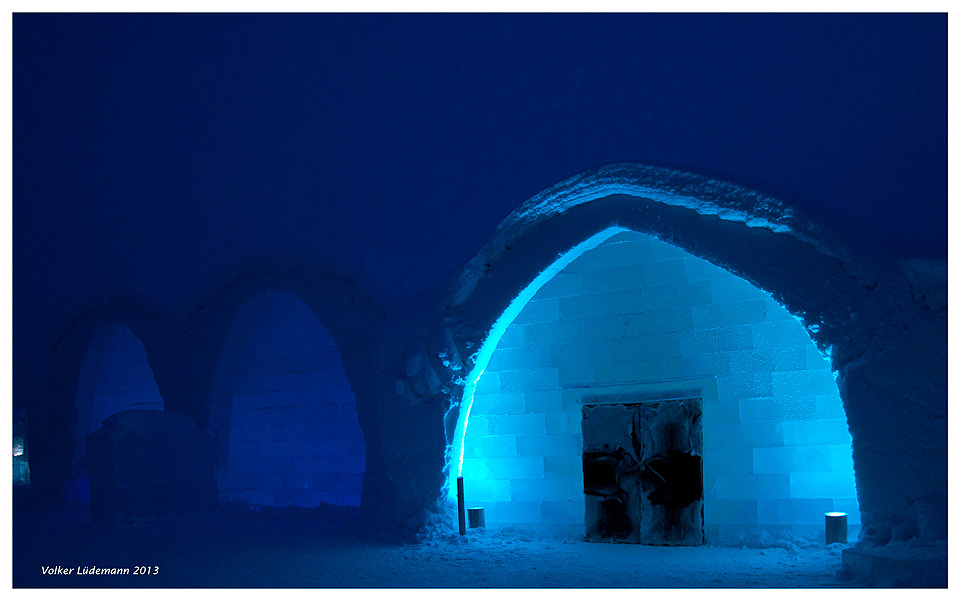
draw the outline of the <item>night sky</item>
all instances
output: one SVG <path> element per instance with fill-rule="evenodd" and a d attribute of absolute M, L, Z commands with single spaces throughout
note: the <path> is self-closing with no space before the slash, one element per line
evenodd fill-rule
<path fill-rule="evenodd" d="M 458 15 L 16 15 L 14 19 L 14 313 L 16 374 L 23 375 L 74 307 L 105 291 L 142 291 L 173 307 L 228 268 L 262 252 L 309 250 L 339 258 L 385 307 L 424 291 L 470 259 L 509 211 L 537 192 L 586 169 L 613 162 L 651 162 L 714 175 L 774 194 L 851 241 L 898 254 L 946 257 L 947 91 L 946 15 Z"/>

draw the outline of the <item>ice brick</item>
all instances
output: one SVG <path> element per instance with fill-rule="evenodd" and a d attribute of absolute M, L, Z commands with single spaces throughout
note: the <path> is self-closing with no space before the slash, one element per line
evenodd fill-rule
<path fill-rule="evenodd" d="M 518 456 L 562 456 L 579 455 L 582 449 L 582 442 L 579 436 L 571 434 L 551 434 L 535 436 L 518 436 L 516 442 Z"/>
<path fill-rule="evenodd" d="M 592 341 L 599 341 L 623 338 L 625 334 L 624 316 L 617 314 L 583 319 L 583 340 Z"/>
<path fill-rule="evenodd" d="M 596 366 L 594 373 L 596 383 L 625 382 L 643 380 L 651 380 L 661 376 L 661 361 L 657 359 L 648 359 L 641 361 L 632 361 L 604 364 Z"/>
<path fill-rule="evenodd" d="M 582 530 L 585 510 L 584 502 L 581 494 L 579 499 L 566 501 L 545 501 L 541 503 L 541 513 L 543 523 L 550 524 L 578 524 Z"/>
<path fill-rule="evenodd" d="M 810 337 L 799 323 L 791 318 L 779 321 L 768 321 L 754 326 L 754 348 L 761 349 L 795 347 L 807 345 L 812 343 Z"/>
<path fill-rule="evenodd" d="M 721 278 L 730 277 L 731 273 L 705 260 L 690 256 L 685 257 L 687 277 L 688 281 L 716 279 Z"/>
<path fill-rule="evenodd" d="M 782 498 L 790 496 L 792 482 L 791 477 L 786 474 L 741 474 L 721 473 L 716 476 L 714 491 L 717 497 L 722 499 L 753 498 Z"/>
<path fill-rule="evenodd" d="M 484 371 L 477 382 L 474 391 L 475 395 L 491 394 L 496 394 L 500 393 L 500 377 L 499 373 L 494 371 L 488 372 Z"/>
<path fill-rule="evenodd" d="M 587 294 L 571 297 L 566 297 L 559 299 L 560 318 L 566 320 L 579 319 L 609 315 L 621 314 L 621 302 L 622 294 L 614 293 Z"/>
<path fill-rule="evenodd" d="M 562 410 L 562 397 L 560 391 L 552 390 L 550 391 L 531 391 L 523 393 L 523 400 L 524 412 L 531 413 L 545 413 L 558 412 Z"/>
<path fill-rule="evenodd" d="M 832 510 L 833 500 L 828 498 L 792 499 L 758 499 L 757 504 L 758 519 L 761 523 L 778 524 L 792 524 L 823 525 L 824 521 L 824 513 Z"/>
<path fill-rule="evenodd" d="M 691 307 L 712 302 L 710 282 L 706 281 L 699 281 L 680 284 L 669 284 L 644 288 L 642 297 L 643 301 L 642 308 L 636 308 L 633 310 L 652 310 L 682 307 Z"/>
<path fill-rule="evenodd" d="M 764 321 L 766 317 L 766 303 L 761 300 L 747 300 L 743 301 L 699 305 L 692 308 L 692 326 L 697 329 L 705 329 L 730 326 L 754 324 Z"/>
<path fill-rule="evenodd" d="M 560 342 L 560 326 L 558 321 L 530 324 L 521 326 L 523 329 L 524 348 L 536 347 L 541 348 L 548 348 L 553 344 Z"/>
<path fill-rule="evenodd" d="M 465 476 L 464 481 L 464 499 L 467 505 L 489 504 L 495 502 L 505 502 L 511 500 L 510 491 L 510 481 L 506 479 L 492 480 L 474 479 L 468 480 Z"/>
<path fill-rule="evenodd" d="M 575 365 L 585 363 L 589 361 L 589 348 L 581 342 L 567 343 L 564 342 L 553 345 L 550 350 L 551 358 L 551 364 L 557 367 L 567 365 Z"/>
<path fill-rule="evenodd" d="M 520 524 L 533 524 L 540 523 L 542 518 L 540 508 L 540 502 L 536 501 L 512 501 L 493 503 L 489 509 L 489 519 L 485 520 L 489 523 Z"/>
<path fill-rule="evenodd" d="M 579 453 L 574 456 L 553 456 L 544 458 L 544 470 L 545 478 L 579 479 L 582 488 L 582 457 Z"/>
<path fill-rule="evenodd" d="M 547 434 L 563 434 L 580 435 L 580 413 L 573 415 L 568 412 L 564 413 L 558 413 L 554 412 L 545 414 L 545 425 Z"/>
<path fill-rule="evenodd" d="M 754 472 L 759 473 L 781 473 L 814 472 L 824 471 L 831 463 L 831 447 L 823 445 L 801 446 L 757 448 L 753 450 L 753 456 Z"/>
<path fill-rule="evenodd" d="M 581 290 L 586 294 L 607 292 L 624 289 L 639 288 L 644 285 L 644 271 L 647 267 L 639 263 L 633 263 L 629 265 L 601 269 L 582 273 Z"/>
<path fill-rule="evenodd" d="M 710 281 L 710 285 L 712 293 L 712 299 L 714 303 L 724 303 L 734 301 L 752 300 L 756 299 L 765 300 L 769 295 L 746 281 L 736 276 L 731 275 L 723 278 L 717 278 Z"/>
<path fill-rule="evenodd" d="M 709 472 L 714 474 L 727 473 L 735 473 L 746 474 L 755 472 L 754 467 L 753 450 L 749 448 L 735 448 L 733 449 L 718 449 L 704 450 L 703 457 L 703 468 L 705 473 Z"/>
<path fill-rule="evenodd" d="M 544 414 L 534 413 L 524 413 L 526 414 L 491 416 L 487 416 L 489 433 L 495 435 L 541 435 L 546 433 Z"/>
<path fill-rule="evenodd" d="M 560 388 L 566 387 L 575 384 L 584 384 L 589 385 L 595 382 L 596 376 L 594 366 L 588 363 L 582 364 L 568 364 L 556 368 L 558 373 L 558 384 Z"/>
<path fill-rule="evenodd" d="M 734 351 L 751 350 L 753 347 L 751 327 L 747 326 L 728 326 L 680 333 L 680 350 L 684 356 L 723 351 Z"/>
<path fill-rule="evenodd" d="M 527 303 L 513 321 L 514 324 L 532 324 L 550 322 L 555 321 L 559 319 L 559 302 L 555 299 L 546 299 L 540 300 L 536 297 Z"/>
<path fill-rule="evenodd" d="M 820 419 L 807 421 L 787 422 L 783 423 L 784 441 L 785 445 L 851 444 L 851 438 L 846 419 Z"/>
<path fill-rule="evenodd" d="M 477 457 L 513 457 L 517 456 L 516 436 L 472 436 L 469 434 L 465 437 L 464 444 L 464 456 L 472 458 Z"/>
<path fill-rule="evenodd" d="M 572 501 L 577 498 L 583 498 L 583 491 L 582 480 L 552 478 L 550 479 L 518 479 L 510 481 L 510 493 L 513 501 Z"/>
<path fill-rule="evenodd" d="M 808 397 L 793 398 L 773 397 L 763 397 L 759 398 L 744 398 L 739 401 L 740 421 L 745 423 L 771 421 L 804 420 L 814 418 L 816 411 L 816 404 L 815 399 Z"/>
<path fill-rule="evenodd" d="M 624 336 L 629 337 L 641 337 L 664 333 L 689 331 L 693 329 L 692 320 L 692 307 L 672 307 L 647 310 L 642 305 L 635 311 L 624 311 L 623 317 L 624 321 Z"/>
<path fill-rule="evenodd" d="M 579 295 L 582 292 L 581 287 L 581 275 L 577 273 L 568 273 L 565 271 L 556 275 L 543 285 L 537 293 L 535 298 L 542 299 L 548 299 Z"/>
<path fill-rule="evenodd" d="M 778 372 L 773 372 L 773 394 L 778 397 L 793 398 L 804 396 L 826 395 L 837 392 L 837 386 L 834 374 L 830 371 L 825 369 L 813 370 Z"/>
<path fill-rule="evenodd" d="M 520 348 L 525 346 L 524 335 L 524 327 L 520 324 L 508 326 L 497 343 L 497 349 L 516 348 Z"/>
<path fill-rule="evenodd" d="M 537 390 L 550 390 L 559 388 L 558 369 L 553 367 L 498 372 L 500 384 L 500 392 L 508 393 L 513 392 L 521 392 Z"/>
<path fill-rule="evenodd" d="M 746 398 L 767 397 L 772 396 L 772 387 L 771 374 L 767 372 L 758 372 L 747 374 L 735 374 L 717 378 L 718 394 L 721 402 L 728 402 Z M 751 419 L 747 414 L 745 421 Z"/>
<path fill-rule="evenodd" d="M 797 498 L 820 497 L 856 497 L 856 488 L 852 470 L 845 473 L 841 472 L 799 472 L 790 474 L 790 496 Z"/>
<path fill-rule="evenodd" d="M 473 407 L 471 410 L 471 415 L 507 415 L 525 413 L 525 408 L 524 397 L 523 393 L 502 393 L 498 394 L 475 394 Z"/>
<path fill-rule="evenodd" d="M 756 523 L 758 510 L 758 499 L 715 499 L 704 503 L 704 523 Z"/>
<path fill-rule="evenodd" d="M 643 263 L 651 259 L 651 244 L 650 240 L 644 240 L 640 239 L 623 242 L 616 242 L 604 244 L 598 249 L 601 254 L 601 260 L 603 267 L 607 268 L 619 266 L 628 266 Z"/>
<path fill-rule="evenodd" d="M 498 348 L 491 357 L 485 369 L 489 372 L 524 369 L 543 367 L 550 365 L 550 356 L 539 347 L 526 347 L 522 348 Z"/>
<path fill-rule="evenodd" d="M 785 425 L 778 422 L 759 422 L 757 423 L 733 424 L 718 424 L 704 429 L 703 434 L 704 448 L 708 450 L 719 449 L 729 449 L 747 447 L 768 447 L 783 446 L 785 442 Z"/>
<path fill-rule="evenodd" d="M 683 283 L 687 281 L 685 263 L 682 258 L 675 258 L 656 261 L 643 265 L 643 286 L 654 286 Z"/>

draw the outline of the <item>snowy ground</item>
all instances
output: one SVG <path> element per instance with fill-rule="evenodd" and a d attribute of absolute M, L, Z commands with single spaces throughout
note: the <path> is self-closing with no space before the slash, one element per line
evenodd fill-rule
<path fill-rule="evenodd" d="M 838 579 L 841 560 L 840 547 L 800 546 L 784 541 L 774 548 L 660 547 L 545 539 L 514 531 L 498 532 L 471 531 L 465 539 L 453 533 L 438 533 L 421 542 L 398 542 L 359 525 L 352 515 L 318 520 L 316 515 L 258 516 L 220 511 L 192 514 L 106 528 L 84 523 L 83 516 L 34 512 L 14 516 L 14 587 L 197 587 L 452 588 L 663 588 L 760 588 L 849 587 L 855 584 Z M 58 565 L 64 568 L 152 566 L 158 567 L 156 575 L 44 575 L 41 567 Z"/>

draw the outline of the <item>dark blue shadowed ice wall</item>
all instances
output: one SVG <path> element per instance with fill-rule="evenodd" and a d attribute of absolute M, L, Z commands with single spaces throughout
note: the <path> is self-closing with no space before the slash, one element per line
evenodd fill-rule
<path fill-rule="evenodd" d="M 56 327 L 76 304 L 104 291 L 131 290 L 175 304 L 242 257 L 280 246 L 339 253 L 348 259 L 358 280 L 376 290 L 385 308 L 431 288 L 474 254 L 505 215 L 530 196 L 584 169 L 616 162 L 658 162 L 716 174 L 770 191 L 849 238 L 878 251 L 941 256 L 946 248 L 946 15 L 129 15 L 19 13 L 13 19 L 14 327 L 15 399 L 27 399 L 42 377 L 41 360 Z"/>
<path fill-rule="evenodd" d="M 484 506 L 489 526 L 519 525 L 578 535 L 583 533 L 585 512 L 581 420 L 582 403 L 590 399 L 673 398 L 692 395 L 702 398 L 704 528 L 707 542 L 726 544 L 762 539 L 788 529 L 805 536 L 822 536 L 824 512 L 846 511 L 854 533 L 860 524 L 847 419 L 830 365 L 798 321 L 765 292 L 722 269 L 651 236 L 614 228 L 598 234 L 560 259 L 565 265 L 545 281 L 535 281 L 506 312 L 517 315 L 497 323 L 485 344 L 497 347 L 482 350 L 475 371 L 481 371 L 473 391 L 467 424 L 461 423 L 455 445 L 462 441 L 462 469 L 468 506 Z"/>
<path fill-rule="evenodd" d="M 322 504 L 359 506 L 365 467 L 365 446 L 356 411 L 356 401 L 345 373 L 338 348 L 311 308 L 294 293 L 268 292 L 248 300 L 236 314 L 226 339 L 214 391 L 213 427 L 219 442 L 218 473 L 220 499 L 258 505 L 315 507 Z"/>
<path fill-rule="evenodd" d="M 130 329 L 121 324 L 115 322 L 102 325 L 94 332 L 84 357 L 77 384 L 75 401 L 77 416 L 75 439 L 77 444 L 72 471 L 78 488 L 77 499 L 83 501 L 86 475 L 86 437 L 100 427 L 105 419 L 119 412 L 139 409 L 164 411 L 164 401 L 160 394 L 142 342 Z M 73 494 L 68 490 L 67 496 L 72 498 Z"/>

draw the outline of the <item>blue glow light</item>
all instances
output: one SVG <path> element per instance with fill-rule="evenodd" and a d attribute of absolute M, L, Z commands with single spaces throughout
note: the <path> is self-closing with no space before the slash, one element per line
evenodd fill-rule
<path fill-rule="evenodd" d="M 465 434 L 468 423 L 477 384 L 505 332 L 526 305 L 542 287 L 562 270 L 585 252 L 593 249 L 615 235 L 629 230 L 619 227 L 612 227 L 599 232 L 561 255 L 516 296 L 493 325 L 476 356 L 473 368 L 467 377 L 467 382 L 460 405 L 461 410 L 454 438 L 454 445 L 458 450 L 456 457 L 456 471 L 448 470 L 447 492 L 451 498 L 456 499 L 456 478 L 462 476 Z"/>
<path fill-rule="evenodd" d="M 491 329 L 466 380 L 457 427 L 449 452 L 447 486 L 452 499 L 455 478 L 464 476 L 468 504 L 486 506 L 488 526 L 515 525 L 569 529 L 583 524 L 581 404 L 584 394 L 634 394 L 645 391 L 712 386 L 712 398 L 703 397 L 704 505 L 707 526 L 735 537 L 738 528 L 822 527 L 821 513 L 841 510 L 849 513 L 853 524 L 859 523 L 850 436 L 831 365 L 810 338 L 809 330 L 767 293 L 724 270 L 657 239 L 621 228 L 606 230 L 568 251 L 518 294 Z"/>

